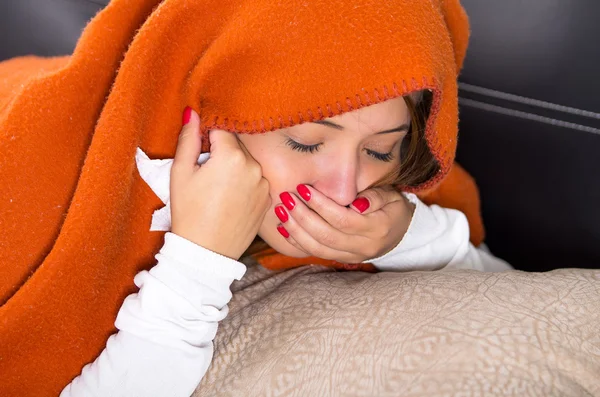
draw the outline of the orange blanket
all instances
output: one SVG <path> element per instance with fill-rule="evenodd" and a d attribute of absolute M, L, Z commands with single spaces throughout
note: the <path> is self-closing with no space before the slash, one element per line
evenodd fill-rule
<path fill-rule="evenodd" d="M 123 299 L 136 290 L 132 277 L 141 270 L 150 268 L 163 241 L 163 233 L 148 231 L 152 212 L 163 205 L 137 174 L 134 157 L 137 145 L 154 158 L 173 157 L 180 128 L 181 112 L 187 104 L 201 113 L 203 134 L 215 127 L 241 132 L 264 132 L 312 119 L 327 117 L 418 89 L 434 90 L 434 105 L 426 136 L 443 171 L 420 189 L 431 189 L 449 173 L 451 177 L 428 196 L 432 201 L 462 209 L 468 214 L 476 243 L 483 237 L 475 184 L 458 167 L 451 172 L 457 136 L 457 100 L 456 77 L 466 50 L 468 27 L 466 17 L 457 0 L 418 1 L 410 0 L 312 0 L 280 2 L 269 0 L 113 0 L 85 29 L 72 56 L 53 58 L 22 57 L 0 63 L 0 326 L 0 396 L 54 396 L 101 352 L 109 335 L 115 331 L 113 323 Z"/>

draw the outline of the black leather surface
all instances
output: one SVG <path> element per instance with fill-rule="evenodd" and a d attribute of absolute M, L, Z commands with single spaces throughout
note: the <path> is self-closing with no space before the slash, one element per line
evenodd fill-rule
<path fill-rule="evenodd" d="M 488 233 L 487 243 L 495 254 L 506 259 L 520 269 L 541 271 L 561 267 L 600 267 L 600 94 L 600 83 L 597 71 L 600 66 L 600 46 L 595 42 L 600 35 L 600 2 L 596 0 L 462 0 L 471 18 L 472 36 L 465 67 L 461 76 L 461 130 L 458 159 L 476 178 L 482 194 L 483 214 Z M 85 24 L 109 0 L 0 0 L 0 59 L 31 53 L 41 55 L 63 55 L 71 52 Z"/>
<path fill-rule="evenodd" d="M 86 23 L 101 9 L 107 4 L 110 0 L 0 0 L 0 60 L 20 55 L 31 54 L 49 56 L 70 54 Z"/>
<path fill-rule="evenodd" d="M 471 19 L 472 37 L 462 79 L 469 83 L 524 96 L 532 97 L 563 105 L 600 113 L 600 96 L 592 93 L 600 84 L 597 77 L 600 58 L 600 46 L 597 41 L 600 36 L 600 0 L 461 0 Z"/>
<path fill-rule="evenodd" d="M 596 0 L 553 0 L 535 1 L 513 0 L 462 0 L 471 20 L 472 35 L 468 54 L 461 78 L 461 135 L 459 141 L 458 159 L 475 177 L 481 189 L 484 219 L 488 233 L 487 243 L 495 254 L 524 270 L 546 270 L 562 267 L 581 267 L 600 268 L 600 103 L 598 71 L 600 64 L 600 46 L 595 41 L 600 35 L 600 3 Z"/>

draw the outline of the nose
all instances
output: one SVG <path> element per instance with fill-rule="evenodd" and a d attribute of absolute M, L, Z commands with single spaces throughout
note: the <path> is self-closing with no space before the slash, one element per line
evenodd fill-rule
<path fill-rule="evenodd" d="M 323 164 L 321 164 L 317 180 L 312 183 L 314 187 L 341 206 L 348 206 L 353 202 L 357 195 L 358 176 L 359 172 L 358 167 L 358 160 L 356 154 L 353 153 L 347 156 L 341 155 L 330 158 Z"/>

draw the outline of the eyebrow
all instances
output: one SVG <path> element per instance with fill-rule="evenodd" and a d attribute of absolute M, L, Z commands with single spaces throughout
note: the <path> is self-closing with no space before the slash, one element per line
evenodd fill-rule
<path fill-rule="evenodd" d="M 318 121 L 313 121 L 313 123 L 319 124 L 334 128 L 340 130 L 344 130 L 344 127 L 333 122 L 326 120 L 316 120 Z M 376 134 L 384 134 L 396 132 L 404 131 L 408 132 L 409 128 L 409 124 L 404 124 L 396 128 L 381 131 Z"/>

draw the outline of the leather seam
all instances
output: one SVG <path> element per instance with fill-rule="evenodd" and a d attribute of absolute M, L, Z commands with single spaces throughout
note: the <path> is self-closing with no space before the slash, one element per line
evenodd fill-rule
<path fill-rule="evenodd" d="M 555 126 L 572 129 L 584 132 L 600 135 L 600 129 L 579 124 L 560 120 L 531 113 L 507 108 L 482 102 L 476 100 L 464 98 L 459 98 L 459 104 L 461 105 L 501 114 L 543 123 Z"/>
<path fill-rule="evenodd" d="M 530 106 L 534 106 L 554 111 L 566 113 L 582 117 L 586 117 L 600 120 L 600 113 L 580 109 L 557 104 L 549 102 L 521 96 L 500 91 L 479 86 L 461 82 L 458 82 L 459 90 L 484 96 L 491 97 Z"/>

